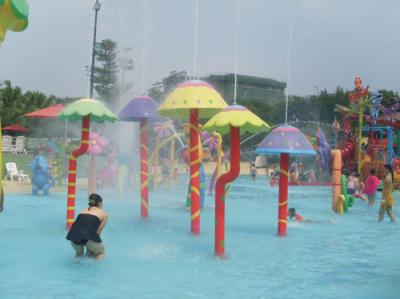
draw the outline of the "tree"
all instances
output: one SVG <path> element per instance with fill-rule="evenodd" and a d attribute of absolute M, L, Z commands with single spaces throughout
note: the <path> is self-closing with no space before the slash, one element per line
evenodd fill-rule
<path fill-rule="evenodd" d="M 24 126 L 29 127 L 31 135 L 39 133 L 41 137 L 48 135 L 49 136 L 58 136 L 63 135 L 63 126 L 56 118 L 55 120 L 31 119 L 23 116 L 24 114 L 51 106 L 57 103 L 62 103 L 66 104 L 71 100 L 67 99 L 58 99 L 54 96 L 46 96 L 44 93 L 36 91 L 27 91 L 24 94 L 19 86 L 13 87 L 10 81 L 4 81 L 4 83 L 0 89 L 0 105 L 2 121 L 2 125 L 5 126 L 17 123 Z"/>
<path fill-rule="evenodd" d="M 117 61 L 117 43 L 109 39 L 105 39 L 97 44 L 96 51 L 96 61 L 101 65 L 94 68 L 94 87 L 96 91 L 103 101 L 107 103 L 111 106 L 113 106 L 118 97 L 119 93 L 118 76 L 119 69 Z"/>
<path fill-rule="evenodd" d="M 148 92 L 148 96 L 152 98 L 157 102 L 160 103 L 164 100 L 165 96 L 164 87 L 163 83 L 159 81 L 153 83 Z"/>
<path fill-rule="evenodd" d="M 158 102 L 162 102 L 164 100 L 168 93 L 169 93 L 179 84 L 183 82 L 187 79 L 187 75 L 186 71 L 181 71 L 179 72 L 175 71 L 171 71 L 169 75 L 160 82 L 160 81 L 154 82 L 148 92 L 148 95 Z"/>
<path fill-rule="evenodd" d="M 13 88 L 10 81 L 4 81 L 4 87 L 0 91 L 0 105 L 2 121 L 2 125 L 8 125 L 12 124 L 16 122 L 18 117 L 23 114 L 29 106 L 25 103 L 23 94 L 19 86 Z"/>

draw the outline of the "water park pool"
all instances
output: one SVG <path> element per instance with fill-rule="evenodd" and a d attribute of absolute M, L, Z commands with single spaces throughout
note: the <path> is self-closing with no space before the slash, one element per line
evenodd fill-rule
<path fill-rule="evenodd" d="M 66 194 L 52 194 L 47 197 L 7 194 L 5 210 L 0 216 L 0 265 L 1 269 L 0 298 L 272 298 L 399 298 L 400 264 L 398 253 L 400 246 L 400 226 L 391 224 L 387 218 L 382 224 L 377 222 L 378 204 L 369 209 L 366 203 L 358 201 L 348 215 L 338 216 L 330 213 L 331 189 L 327 187 L 289 187 L 289 207 L 293 207 L 306 218 L 317 222 L 308 224 L 289 223 L 287 238 L 277 238 L 277 188 L 268 186 L 260 176 L 254 184 L 247 176 L 241 176 L 232 186 L 226 206 L 226 248 L 227 258 L 222 260 L 213 256 L 214 220 L 213 198 L 208 197 L 201 215 L 201 235 L 196 237 L 189 234 L 189 214 L 184 207 L 187 185 L 183 178 L 170 194 L 164 186 L 150 194 L 150 218 L 145 221 L 140 219 L 137 189 L 131 197 L 117 198 L 111 193 L 102 193 L 105 200 L 104 208 L 109 214 L 109 222 L 102 236 L 106 247 L 106 257 L 99 261 L 87 258 L 74 259 L 72 248 L 66 240 L 65 219 Z M 78 193 L 77 211 L 87 205 L 85 192 Z"/>

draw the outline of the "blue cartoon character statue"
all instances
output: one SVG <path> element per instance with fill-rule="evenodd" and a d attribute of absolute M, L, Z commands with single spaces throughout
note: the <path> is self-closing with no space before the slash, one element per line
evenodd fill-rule
<path fill-rule="evenodd" d="M 50 189 L 55 183 L 55 179 L 51 175 L 49 170 L 49 166 L 48 162 L 46 158 L 38 155 L 34 159 L 31 166 L 32 168 L 32 172 L 33 176 L 32 181 L 32 194 L 36 196 L 41 189 L 44 195 L 48 195 Z"/>

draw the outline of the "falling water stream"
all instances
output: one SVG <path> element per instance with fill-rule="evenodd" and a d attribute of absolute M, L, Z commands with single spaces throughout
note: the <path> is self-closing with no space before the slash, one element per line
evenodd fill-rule
<path fill-rule="evenodd" d="M 194 50 L 193 73 L 193 77 L 194 79 L 198 79 L 197 61 L 198 55 L 198 29 L 199 7 L 199 0 L 195 0 L 195 17 L 194 36 Z"/>
<path fill-rule="evenodd" d="M 142 0 L 142 21 L 143 31 L 142 52 L 142 83 L 141 89 L 143 96 L 145 93 L 146 76 L 147 58 L 147 4 L 146 0 Z"/>
<path fill-rule="evenodd" d="M 239 10 L 239 0 L 236 0 L 236 5 L 235 10 L 236 14 L 235 23 L 235 43 L 234 47 L 235 51 L 234 56 L 234 74 L 235 72 L 234 79 L 234 95 L 233 104 L 236 105 L 237 99 L 237 83 L 238 63 L 238 44 L 239 34 L 238 30 L 239 26 L 239 19 L 240 15 Z"/>
<path fill-rule="evenodd" d="M 285 123 L 287 123 L 288 115 L 288 102 L 290 86 L 291 65 L 291 57 L 293 38 L 293 17 L 295 5 L 295 2 L 292 0 L 290 0 L 289 13 L 289 34 L 288 41 L 287 62 L 287 82 L 285 98 Z"/>

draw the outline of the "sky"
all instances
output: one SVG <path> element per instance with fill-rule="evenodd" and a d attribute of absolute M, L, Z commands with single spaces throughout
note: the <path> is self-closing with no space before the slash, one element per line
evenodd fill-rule
<path fill-rule="evenodd" d="M 143 85 L 147 89 L 152 83 L 165 77 L 172 71 L 186 70 L 190 74 L 194 73 L 195 47 L 197 51 L 197 68 L 199 76 L 234 72 L 236 59 L 239 74 L 260 76 L 289 82 L 289 93 L 299 95 L 315 94 L 324 89 L 334 91 L 337 86 L 352 90 L 355 75 L 359 75 L 372 90 L 385 89 L 399 91 L 400 41 L 400 1 L 396 0 L 238 0 L 238 12 L 236 8 L 236 0 L 198 0 L 198 25 L 195 29 L 196 0 L 100 0 L 102 5 L 98 17 L 98 29 L 97 40 L 108 38 L 116 41 L 120 47 L 120 57 L 128 57 L 134 60 L 135 69 L 125 75 L 124 80 L 135 83 L 129 96 L 141 94 Z M 30 7 L 29 27 L 22 33 L 8 32 L 0 51 L 0 81 L 8 80 L 25 90 L 36 90 L 61 97 L 67 96 L 78 97 L 88 95 L 88 78 L 85 66 L 90 65 L 91 57 L 94 15 L 94 0 L 28 0 Z M 237 54 L 235 56 L 235 35 L 238 41 Z M 198 35 L 196 48 L 195 37 L 196 30 Z"/>

